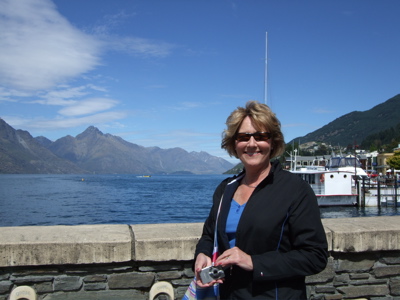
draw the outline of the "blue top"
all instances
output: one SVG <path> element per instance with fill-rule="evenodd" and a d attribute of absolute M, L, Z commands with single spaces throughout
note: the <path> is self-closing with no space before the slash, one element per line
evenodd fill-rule
<path fill-rule="evenodd" d="M 228 236 L 230 247 L 232 248 L 235 246 L 236 242 L 236 232 L 239 221 L 246 204 L 241 205 L 238 203 L 233 199 L 232 199 L 226 225 L 226 232 Z"/>

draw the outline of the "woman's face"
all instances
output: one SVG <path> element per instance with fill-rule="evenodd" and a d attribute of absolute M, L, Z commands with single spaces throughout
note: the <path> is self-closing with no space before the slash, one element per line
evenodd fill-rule
<path fill-rule="evenodd" d="M 247 170 L 252 167 L 257 168 L 266 168 L 269 166 L 272 141 L 272 138 L 256 141 L 255 136 L 251 136 L 251 138 L 247 141 L 235 141 L 237 155 L 244 165 Z M 253 125 L 251 119 L 247 116 L 243 121 L 237 133 L 254 133 L 262 131 L 263 132 L 269 132 L 265 129 L 261 130 L 257 130 Z"/>

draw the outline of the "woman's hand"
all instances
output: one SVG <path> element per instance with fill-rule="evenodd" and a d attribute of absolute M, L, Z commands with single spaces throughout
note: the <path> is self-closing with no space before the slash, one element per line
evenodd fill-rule
<path fill-rule="evenodd" d="M 222 265 L 222 267 L 234 265 L 236 265 L 243 269 L 247 271 L 252 271 L 253 269 L 253 263 L 250 255 L 247 254 L 241 250 L 237 247 L 233 247 L 233 248 L 226 250 L 223 254 L 219 256 L 216 262 L 216 265 Z"/>
<path fill-rule="evenodd" d="M 224 281 L 220 280 L 215 280 L 206 284 L 203 284 L 200 277 L 200 271 L 204 268 L 210 266 L 211 266 L 212 262 L 211 258 L 202 253 L 199 253 L 196 258 L 195 265 L 194 265 L 196 280 L 197 285 L 201 287 L 206 287 L 211 286 L 216 283 L 221 283 Z"/>

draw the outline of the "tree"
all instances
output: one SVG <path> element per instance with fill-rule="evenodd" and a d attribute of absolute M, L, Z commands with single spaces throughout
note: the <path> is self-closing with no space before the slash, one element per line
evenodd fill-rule
<path fill-rule="evenodd" d="M 316 150 L 314 154 L 317 155 L 325 155 L 329 154 L 329 150 L 325 144 L 321 144 L 317 150 Z"/>
<path fill-rule="evenodd" d="M 285 147 L 285 151 L 284 155 L 287 155 L 289 152 L 289 154 L 294 150 L 292 144 L 286 144 Z"/>
<path fill-rule="evenodd" d="M 392 170 L 393 169 L 399 170 L 400 168 L 400 150 L 396 151 L 395 151 L 394 155 L 388 158 L 387 159 L 386 161 Z"/>

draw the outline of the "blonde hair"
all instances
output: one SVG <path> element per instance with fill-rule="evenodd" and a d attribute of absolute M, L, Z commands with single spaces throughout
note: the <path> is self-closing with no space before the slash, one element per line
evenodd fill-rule
<path fill-rule="evenodd" d="M 236 135 L 244 119 L 248 116 L 257 130 L 262 131 L 268 131 L 272 134 L 271 158 L 278 157 L 284 152 L 285 146 L 284 138 L 281 130 L 281 126 L 280 122 L 268 106 L 257 101 L 248 101 L 245 107 L 239 107 L 229 115 L 226 121 L 227 128 L 223 131 L 222 137 L 221 148 L 226 150 L 230 156 L 238 157 L 236 151 Z"/>

